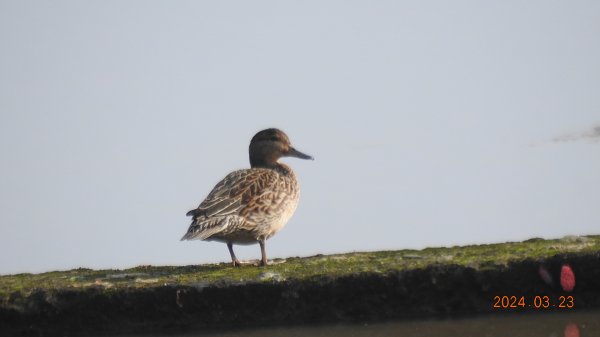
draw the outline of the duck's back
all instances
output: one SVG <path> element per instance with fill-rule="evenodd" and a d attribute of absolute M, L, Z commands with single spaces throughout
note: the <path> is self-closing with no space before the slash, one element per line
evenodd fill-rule
<path fill-rule="evenodd" d="M 189 211 L 187 215 L 194 217 L 192 223 L 182 240 L 192 240 L 196 239 L 240 243 L 252 243 L 260 239 L 268 239 L 284 226 L 293 214 L 297 206 L 299 198 L 299 186 L 292 169 L 282 164 L 277 169 L 263 168 L 256 168 L 234 171 L 228 175 L 216 185 L 204 201 L 196 209 Z"/>

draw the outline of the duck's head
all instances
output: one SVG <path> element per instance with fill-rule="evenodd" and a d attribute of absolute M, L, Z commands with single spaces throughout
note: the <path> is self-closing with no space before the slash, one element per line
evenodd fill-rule
<path fill-rule="evenodd" d="M 288 137 L 283 131 L 274 128 L 270 128 L 258 132 L 251 140 L 249 148 L 250 161 L 251 167 L 272 167 L 277 165 L 277 161 L 282 157 L 294 157 L 302 159 L 312 159 L 314 158 L 297 150 L 292 146 Z"/>

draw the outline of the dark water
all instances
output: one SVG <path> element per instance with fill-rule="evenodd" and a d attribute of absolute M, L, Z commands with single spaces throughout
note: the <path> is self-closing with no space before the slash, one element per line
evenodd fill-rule
<path fill-rule="evenodd" d="M 600 337 L 600 310 L 591 312 L 563 313 L 518 313 L 491 315 L 472 318 L 445 320 L 423 320 L 369 324 L 327 325 L 307 327 L 285 327 L 243 330 L 223 333 L 192 333 L 168 335 L 170 337 L 216 336 L 229 337 L 238 337 L 305 336 L 360 337 L 377 336 L 443 337 L 454 336 L 467 337 L 471 336 L 486 337 L 578 337 L 590 336 Z M 167 335 L 153 335 L 163 337 L 167 337 Z"/>

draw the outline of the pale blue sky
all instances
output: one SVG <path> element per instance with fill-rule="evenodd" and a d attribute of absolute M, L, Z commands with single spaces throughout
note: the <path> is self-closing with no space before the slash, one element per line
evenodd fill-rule
<path fill-rule="evenodd" d="M 254 133 L 265 127 L 278 127 L 286 131 L 297 148 L 316 157 L 316 161 L 286 160 L 296 171 L 302 186 L 301 204 L 288 226 L 266 243 L 270 258 L 323 253 L 495 242 L 541 237 L 600 233 L 600 132 L 592 132 L 600 123 L 600 1 L 40 1 L 0 1 L 0 273 L 33 272 L 79 267 L 120 268 L 142 264 L 177 265 L 230 260 L 226 247 L 218 242 L 179 242 L 190 222 L 184 213 L 198 205 L 214 185 L 231 170 L 248 167 L 247 146 Z M 258 245 L 235 249 L 243 260 L 260 257 Z"/>

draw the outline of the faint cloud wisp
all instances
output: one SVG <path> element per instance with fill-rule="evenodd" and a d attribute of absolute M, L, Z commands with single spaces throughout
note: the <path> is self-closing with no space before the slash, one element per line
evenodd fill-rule
<path fill-rule="evenodd" d="M 588 140 L 592 142 L 600 142 L 600 125 L 596 125 L 592 129 L 583 132 L 568 134 L 560 136 L 553 138 L 553 142 L 570 142 L 575 141 Z"/>

